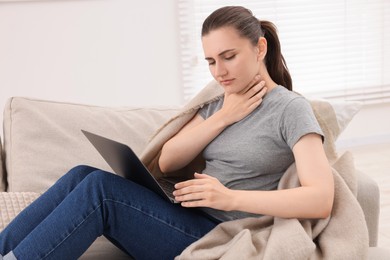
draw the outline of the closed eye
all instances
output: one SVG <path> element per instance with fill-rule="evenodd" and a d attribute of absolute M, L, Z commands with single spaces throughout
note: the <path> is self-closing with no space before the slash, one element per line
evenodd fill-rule
<path fill-rule="evenodd" d="M 215 64 L 215 60 L 211 58 L 206 58 L 206 62 L 207 60 L 209 65 L 210 66 Z M 228 56 L 224 57 L 224 59 L 229 61 L 230 60 L 234 59 L 236 56 L 236 54 L 235 54 Z"/>
<path fill-rule="evenodd" d="M 225 60 L 233 60 L 231 59 L 235 58 L 236 55 L 234 53 L 234 55 L 226 57 L 225 56 Z"/>
<path fill-rule="evenodd" d="M 212 59 L 206 59 L 208 63 L 209 66 L 216 64 L 214 63 L 216 62 Z"/>
<path fill-rule="evenodd" d="M 226 60 L 230 60 L 234 59 L 236 55 L 235 51 L 237 51 L 234 49 L 228 49 L 218 54 L 218 56 Z M 211 57 L 206 57 L 205 60 L 208 61 L 209 66 L 213 65 L 215 64 L 215 60 Z"/>

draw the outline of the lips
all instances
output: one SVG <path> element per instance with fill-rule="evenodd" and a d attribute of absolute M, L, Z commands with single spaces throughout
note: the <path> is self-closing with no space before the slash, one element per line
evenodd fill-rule
<path fill-rule="evenodd" d="M 231 83 L 235 80 L 233 79 L 227 79 L 225 80 L 221 80 L 220 83 L 221 84 L 226 86 L 227 85 L 233 84 Z"/>

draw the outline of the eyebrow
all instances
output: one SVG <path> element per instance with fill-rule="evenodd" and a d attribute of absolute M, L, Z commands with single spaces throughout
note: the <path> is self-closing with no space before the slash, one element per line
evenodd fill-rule
<path fill-rule="evenodd" d="M 231 51 L 234 51 L 236 49 L 227 49 L 229 50 L 222 51 L 222 52 L 218 54 L 218 56 L 222 56 L 227 53 Z M 208 60 L 213 60 L 213 58 L 209 57 L 205 57 L 205 60 L 210 61 Z"/>

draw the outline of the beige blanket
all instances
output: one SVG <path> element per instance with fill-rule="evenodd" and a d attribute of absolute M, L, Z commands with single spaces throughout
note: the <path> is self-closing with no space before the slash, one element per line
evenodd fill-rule
<path fill-rule="evenodd" d="M 335 182 L 335 195 L 333 211 L 330 218 L 318 220 L 285 219 L 267 216 L 259 218 L 250 218 L 226 222 L 219 225 L 200 240 L 191 245 L 186 249 L 175 259 L 313 259 L 366 259 L 368 247 L 368 233 L 363 212 L 356 198 L 356 183 L 353 159 L 349 152 L 339 157 L 334 148 L 334 142 L 339 133 L 337 122 L 334 112 L 327 102 L 312 102 L 313 109 L 325 135 L 325 149 L 333 170 Z M 157 176 L 162 175 L 156 163 L 163 143 L 172 136 L 187 122 L 192 118 L 200 107 L 223 94 L 223 90 L 214 82 L 212 82 L 186 105 L 178 115 L 170 119 L 154 136 L 142 154 L 142 160 L 153 172 Z M 290 188 L 300 186 L 294 163 L 289 168 L 283 176 L 279 184 L 279 189 Z M 190 166 L 182 171 L 193 173 L 194 167 Z M 196 167 L 197 162 L 193 162 Z"/>

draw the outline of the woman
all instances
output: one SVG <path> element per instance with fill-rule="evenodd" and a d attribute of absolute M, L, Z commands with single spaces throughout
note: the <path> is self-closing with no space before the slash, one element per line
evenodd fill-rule
<path fill-rule="evenodd" d="M 331 212 L 333 200 L 333 179 L 322 145 L 322 133 L 307 101 L 291 91 L 292 87 L 291 79 L 280 51 L 280 46 L 275 27 L 269 22 L 257 20 L 250 11 L 242 7 L 224 7 L 213 12 L 204 22 L 202 32 L 202 42 L 206 59 L 212 75 L 224 89 L 224 96 L 202 108 L 177 134 L 164 144 L 159 161 L 161 171 L 169 173 L 185 166 L 201 153 L 207 162 L 203 173 L 194 173 L 194 179 L 177 184 L 174 194 L 179 204 L 171 204 L 145 188 L 115 175 L 87 166 L 77 166 L 62 177 L 45 193 L 17 216 L 0 235 L 0 254 L 5 255 L 3 259 L 77 259 L 99 235 L 103 235 L 120 248 L 137 259 L 171 259 L 223 221 L 252 216 L 269 215 L 288 218 L 327 218 Z M 287 190 L 275 190 L 283 172 L 295 161 L 301 187 Z"/>

